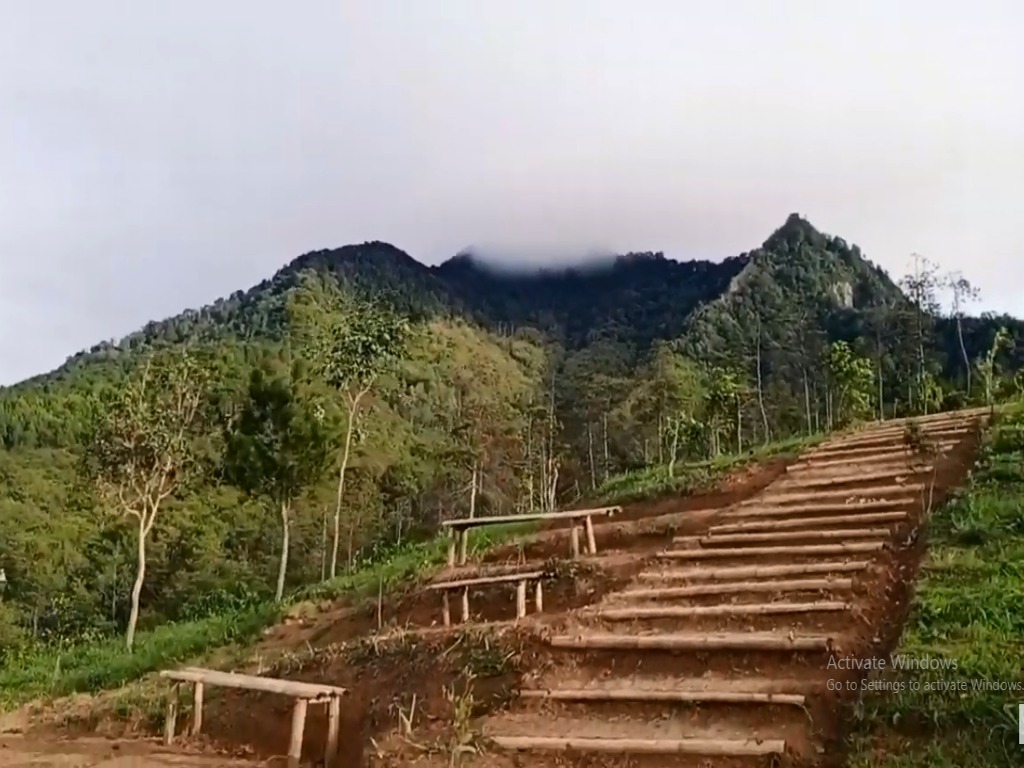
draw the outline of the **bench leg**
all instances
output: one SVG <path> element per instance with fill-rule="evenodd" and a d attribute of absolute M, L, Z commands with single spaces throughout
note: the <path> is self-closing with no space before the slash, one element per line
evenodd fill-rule
<path fill-rule="evenodd" d="M 175 683 L 170 690 L 167 703 L 164 733 L 164 745 L 171 745 L 174 739 L 176 730 L 176 721 L 179 707 L 180 687 L 180 683 Z"/>
<path fill-rule="evenodd" d="M 468 587 L 463 590 L 462 597 L 462 603 L 461 607 L 462 621 L 464 623 L 470 621 L 469 596 L 469 589 Z"/>
<path fill-rule="evenodd" d="M 578 558 L 580 553 L 579 528 L 574 521 L 571 522 L 570 537 L 570 544 L 571 556 L 574 558 Z"/>
<path fill-rule="evenodd" d="M 326 741 L 324 762 L 326 768 L 332 768 L 336 762 L 339 745 L 340 717 L 341 704 L 340 697 L 336 696 L 332 696 L 329 701 L 328 708 L 328 727 Z"/>
<path fill-rule="evenodd" d="M 194 703 L 194 709 L 192 727 L 191 732 L 193 736 L 197 735 L 201 732 L 203 719 L 204 697 L 204 684 L 200 682 L 194 684 L 194 693 L 193 697 Z"/>
<path fill-rule="evenodd" d="M 518 582 L 516 592 L 517 614 L 517 620 L 524 618 L 526 615 L 526 581 L 524 580 Z"/>
<path fill-rule="evenodd" d="M 443 625 L 447 627 L 451 626 L 451 613 L 450 608 L 449 595 L 447 591 L 443 591 L 442 594 L 442 613 Z"/>
<path fill-rule="evenodd" d="M 456 563 L 456 549 L 458 537 L 457 531 L 453 528 L 448 528 L 448 567 L 454 567 Z"/>
<path fill-rule="evenodd" d="M 292 717 L 291 733 L 288 754 L 288 768 L 298 768 L 300 761 L 305 729 L 308 701 L 300 698 L 295 700 Z"/>
<path fill-rule="evenodd" d="M 459 565 L 466 565 L 468 554 L 468 538 L 469 528 L 464 528 L 460 533 L 460 546 Z"/>
<path fill-rule="evenodd" d="M 540 613 L 543 611 L 543 588 L 542 581 L 538 579 L 535 588 L 535 607 L 537 612 Z"/>
<path fill-rule="evenodd" d="M 594 527 L 592 517 L 588 515 L 585 519 L 585 526 L 586 532 L 588 553 L 592 555 L 596 555 L 597 551 Z"/>

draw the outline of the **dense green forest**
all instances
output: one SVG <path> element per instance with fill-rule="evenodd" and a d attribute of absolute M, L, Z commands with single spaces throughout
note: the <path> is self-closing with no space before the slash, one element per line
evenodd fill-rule
<path fill-rule="evenodd" d="M 524 274 L 494 271 L 465 253 L 430 269 L 390 245 L 371 243 L 304 255 L 258 286 L 76 355 L 59 369 L 0 391 L 0 561 L 9 585 L 0 605 L 0 655 L 24 643 L 61 643 L 194 617 L 267 599 L 332 577 L 433 533 L 446 516 L 552 509 L 594 494 L 614 476 L 639 471 L 673 474 L 679 465 L 861 420 L 992 401 L 1021 390 L 1024 324 L 1010 317 L 968 316 L 974 293 L 968 282 L 922 261 L 896 283 L 844 240 L 821 233 L 795 214 L 757 250 L 719 262 L 676 262 L 658 254 L 631 254 L 589 269 Z"/>

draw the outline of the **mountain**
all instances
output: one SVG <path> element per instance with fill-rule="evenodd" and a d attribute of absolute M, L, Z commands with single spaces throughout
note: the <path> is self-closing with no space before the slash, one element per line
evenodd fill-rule
<path fill-rule="evenodd" d="M 501 269 L 467 251 L 435 267 L 425 266 L 391 244 L 373 242 L 304 254 L 260 284 L 75 355 L 57 370 L 0 390 L 0 563 L 12 584 L 1 607 L 0 626 L 58 642 L 124 626 L 134 564 L 131 525 L 102 507 L 77 472 L 97 390 L 115 388 L 149 350 L 199 340 L 211 355 L 220 406 L 202 425 L 212 465 L 253 369 L 280 371 L 307 354 L 299 338 L 286 341 L 287 302 L 311 271 L 332 275 L 352 293 L 382 295 L 412 319 L 410 342 L 392 370 L 377 379 L 355 429 L 340 505 L 335 466 L 296 504 L 288 584 L 295 587 L 323 580 L 329 516 L 342 509 L 346 564 L 383 556 L 416 535 L 432 532 L 442 516 L 501 513 L 555 508 L 641 478 L 674 486 L 676 464 L 741 452 L 779 438 L 818 432 L 877 412 L 911 414 L 964 400 L 985 401 L 988 389 L 966 379 L 988 352 L 999 328 L 1007 329 L 1010 341 L 997 358 L 998 368 L 1009 375 L 1023 366 L 1024 326 L 1012 318 L 940 318 L 928 312 L 928 291 L 905 292 L 856 248 L 793 214 L 755 250 L 720 261 L 676 261 L 658 253 L 625 254 L 582 267 L 527 272 Z M 143 623 L 201 616 L 264 594 L 275 584 L 280 543 L 278 510 L 210 476 L 175 494 L 152 533 Z M 349 417 L 337 393 L 316 379 L 309 384 L 342 445 Z M 1005 393 L 1019 382 L 1004 374 L 996 381 Z"/>

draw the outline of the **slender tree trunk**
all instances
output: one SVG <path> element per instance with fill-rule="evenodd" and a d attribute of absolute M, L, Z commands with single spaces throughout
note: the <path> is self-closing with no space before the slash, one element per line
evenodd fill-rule
<path fill-rule="evenodd" d="M 608 428 L 608 420 L 607 409 L 602 414 L 603 436 L 603 480 L 607 480 L 610 472 L 609 443 Z"/>
<path fill-rule="evenodd" d="M 756 349 L 756 377 L 758 404 L 762 420 L 764 432 L 763 439 L 765 444 L 770 443 L 770 429 L 763 396 L 763 380 L 762 367 L 761 344 L 760 321 L 758 324 L 758 335 Z"/>
<path fill-rule="evenodd" d="M 808 381 L 807 370 L 803 368 L 803 384 L 805 403 L 805 410 L 808 435 L 814 432 L 813 428 L 811 409 L 811 402 L 809 385 Z"/>
<path fill-rule="evenodd" d="M 282 526 L 282 532 L 281 549 L 275 596 L 275 601 L 280 602 L 283 598 L 289 557 L 290 541 L 290 504 L 283 500 L 280 504 L 280 514 Z"/>
<path fill-rule="evenodd" d="M 139 517 L 137 548 L 137 570 L 131 596 L 130 612 L 126 634 L 126 645 L 129 652 L 133 652 L 137 625 L 140 609 L 141 592 L 144 584 L 147 564 L 147 555 L 146 542 L 148 535 L 148 530 L 146 513 L 144 510 Z"/>
<path fill-rule="evenodd" d="M 958 313 L 957 318 L 957 328 L 958 340 L 965 369 L 966 379 L 966 394 L 969 398 L 971 392 L 972 380 L 971 367 L 963 336 L 962 323 L 962 318 Z"/>
<path fill-rule="evenodd" d="M 588 418 L 587 425 L 587 435 L 589 464 L 591 479 L 591 486 L 592 490 L 596 490 L 597 486 L 597 470 L 596 470 L 592 428 L 591 423 Z"/>
<path fill-rule="evenodd" d="M 336 502 L 333 524 L 333 538 L 330 568 L 330 579 L 336 578 L 341 533 L 340 528 L 341 511 L 343 500 L 345 476 L 350 458 L 355 423 L 358 416 L 359 405 L 365 390 L 356 394 L 348 403 L 348 415 L 345 438 L 337 485 Z"/>
<path fill-rule="evenodd" d="M 475 519 L 478 486 L 479 466 L 478 460 L 474 460 L 471 477 L 471 479 L 469 513 L 469 519 Z"/>

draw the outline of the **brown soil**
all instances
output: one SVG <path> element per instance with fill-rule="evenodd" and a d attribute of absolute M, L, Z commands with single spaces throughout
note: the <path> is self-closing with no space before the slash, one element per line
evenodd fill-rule
<path fill-rule="evenodd" d="M 440 594 L 422 588 L 366 606 L 322 606 L 315 617 L 297 617 L 267 637 L 265 648 L 291 650 L 267 674 L 346 687 L 339 768 L 417 765 L 440 768 L 452 765 L 453 751 L 462 755 L 457 765 L 485 768 L 565 766 L 839 766 L 843 759 L 844 724 L 858 694 L 830 691 L 827 680 L 859 681 L 864 673 L 828 669 L 828 652 L 753 651 L 559 650 L 547 644 L 551 634 L 612 633 L 629 636 L 675 632 L 775 630 L 784 634 L 823 634 L 831 638 L 834 657 L 882 657 L 894 648 L 906 618 L 925 541 L 918 533 L 925 508 L 940 503 L 964 478 L 974 457 L 977 435 L 972 433 L 936 462 L 932 503 L 918 496 L 895 494 L 910 520 L 892 525 L 886 548 L 878 553 L 836 557 L 783 556 L 664 561 L 657 554 L 686 545 L 672 543 L 673 536 L 704 534 L 713 523 L 748 521 L 743 504 L 766 491 L 771 504 L 788 504 L 777 489 L 849 490 L 852 496 L 892 482 L 874 479 L 824 486 L 819 483 L 844 471 L 806 466 L 787 473 L 791 458 L 748 467 L 714 491 L 627 506 L 615 520 L 596 525 L 598 555 L 569 563 L 566 523 L 548 527 L 525 544 L 493 551 L 476 567 L 456 569 L 459 576 L 502 569 L 546 570 L 544 612 L 515 623 L 514 588 L 504 585 L 472 590 L 470 625 L 441 628 Z M 716 595 L 659 601 L 658 605 L 711 605 L 824 600 L 848 601 L 852 610 L 834 614 L 664 618 L 610 622 L 592 610 L 654 605 L 651 600 L 611 597 L 622 590 L 655 586 L 636 577 L 678 568 L 703 568 L 855 559 L 871 561 L 869 570 L 852 574 L 854 589 L 838 594 L 781 592 L 752 595 Z M 292 703 L 282 697 L 227 691 L 209 691 L 203 739 L 184 746 L 273 761 L 286 749 Z M 712 735 L 721 738 L 785 738 L 785 755 L 745 757 L 527 751 L 504 753 L 479 736 L 628 736 L 664 739 Z M 609 685 L 632 689 L 654 686 L 671 689 L 687 679 L 704 677 L 717 685 L 806 694 L 806 705 L 584 701 L 519 700 L 517 693 L 524 688 L 554 689 Z M 326 716 L 314 705 L 307 724 L 304 759 L 322 761 Z M 24 757 L 39 745 L 0 750 L 0 767 L 30 764 Z M 903 438 L 897 429 L 869 442 L 883 452 Z M 411 732 L 404 733 L 401 724 L 416 698 Z M 58 760 L 34 765 L 72 765 Z M 4 762 L 13 753 L 23 762 Z"/>

